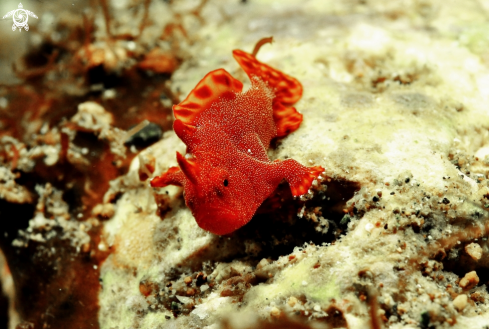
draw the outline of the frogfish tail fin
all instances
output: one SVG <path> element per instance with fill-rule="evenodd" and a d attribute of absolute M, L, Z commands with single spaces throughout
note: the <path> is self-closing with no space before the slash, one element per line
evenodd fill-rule
<path fill-rule="evenodd" d="M 267 83 L 274 91 L 276 97 L 275 100 L 287 106 L 290 106 L 296 103 L 302 96 L 303 89 L 301 83 L 296 79 L 270 66 L 260 62 L 252 55 L 241 50 L 234 50 L 233 53 L 234 58 L 251 79 L 253 76 L 257 76 Z"/>
<path fill-rule="evenodd" d="M 280 103 L 276 104 L 274 103 L 273 119 L 276 124 L 277 128 L 276 137 L 280 138 L 284 137 L 298 129 L 302 121 L 303 117 L 294 107 L 287 107 Z"/>
<path fill-rule="evenodd" d="M 277 128 L 277 137 L 283 137 L 297 129 L 302 121 L 302 116 L 292 105 L 296 103 L 302 96 L 303 89 L 301 83 L 296 79 L 282 72 L 259 61 L 252 55 L 241 50 L 234 50 L 233 55 L 238 63 L 250 78 L 253 83 L 253 77 L 257 77 L 268 84 L 268 86 L 272 89 L 275 96 L 273 100 L 273 118 Z"/>

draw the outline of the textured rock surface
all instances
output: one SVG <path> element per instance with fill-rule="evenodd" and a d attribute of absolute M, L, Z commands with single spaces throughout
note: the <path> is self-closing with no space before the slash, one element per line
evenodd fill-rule
<path fill-rule="evenodd" d="M 203 292 L 191 314 L 169 321 L 196 327 L 210 325 L 234 312 L 269 317 L 301 311 L 301 316 L 328 323 L 327 309 L 333 306 L 341 312 L 350 328 L 361 328 L 370 324 L 373 305 L 364 301 L 377 296 L 378 308 L 373 312 L 392 328 L 422 325 L 465 327 L 488 322 L 485 303 L 470 296 L 487 296 L 485 280 L 469 291 L 462 291 L 457 283 L 470 269 L 484 272 L 484 254 L 486 249 L 484 198 L 488 192 L 486 159 L 489 118 L 486 106 L 488 73 L 486 38 L 479 30 L 487 24 L 480 8 L 431 2 L 371 3 L 307 1 L 280 1 L 238 6 L 209 3 L 202 12 L 209 22 L 199 33 L 201 40 L 190 47 L 192 56 L 172 77 L 172 89 L 187 93 L 206 72 L 222 66 L 246 81 L 230 55 L 232 48 L 250 49 L 259 37 L 274 35 L 275 43 L 262 49 L 258 58 L 299 79 L 304 85 L 304 96 L 297 108 L 305 115 L 301 128 L 283 140 L 271 154 L 274 159 L 293 158 L 305 164 L 323 165 L 330 180 L 356 182 L 357 190 L 344 206 L 349 226 L 338 239 L 315 237 L 315 245 L 300 245 L 279 257 L 257 263 L 255 258 L 242 250 L 225 250 L 236 257 L 231 266 L 239 274 L 223 277 L 240 277 L 244 283 L 242 294 L 227 293 L 226 281 L 218 279 L 223 269 L 218 265 L 209 276 L 218 294 Z M 139 242 L 154 246 L 152 261 L 133 264 L 138 274 L 114 268 L 118 248 L 101 269 L 104 287 L 100 317 L 102 328 L 135 321 L 142 327 L 151 327 L 157 317 L 172 316 L 169 311 L 151 311 L 152 301 L 128 304 L 121 296 L 141 298 L 136 286 L 143 278 L 155 282 L 179 281 L 169 276 L 170 268 L 176 267 L 182 277 L 198 272 L 201 261 L 226 259 L 219 248 L 209 251 L 219 239 L 199 230 L 185 207 L 173 206 L 162 222 L 155 221 L 143 230 L 137 229 Z M 168 133 L 163 140 L 147 151 L 155 155 L 158 173 L 175 164 L 173 153 L 166 150 L 176 137 Z M 121 322 L 109 322 L 107 314 L 119 309 L 131 309 L 144 315 L 129 315 Z M 482 259 L 469 259 L 463 247 L 471 243 L 482 246 Z M 142 188 L 126 201 L 121 199 L 118 204 L 145 202 L 147 189 Z M 313 209 L 306 204 L 297 221 L 312 221 Z M 245 273 L 266 276 L 260 284 L 246 284 Z M 182 202 L 177 190 L 172 188 L 169 195 L 171 202 Z M 176 293 L 161 286 L 158 294 L 164 299 Z M 122 283 L 128 287 L 115 293 L 105 288 Z M 142 249 L 140 259 L 148 258 L 145 248 L 133 247 L 131 252 Z M 319 204 L 325 209 L 342 203 Z M 188 297 L 184 288 L 175 294 Z M 239 233 L 222 239 L 239 239 Z M 188 307 L 188 303 L 180 302 L 175 307 Z M 316 191 L 313 200 L 321 198 L 321 193 Z M 461 300 L 465 300 L 468 307 L 460 307 Z M 154 203 L 146 212 L 154 213 Z M 176 234 L 167 235 L 172 226 Z M 166 240 L 164 248 L 157 241 Z M 125 233 L 113 232 L 114 237 Z M 328 187 L 328 179 L 321 184 Z"/>

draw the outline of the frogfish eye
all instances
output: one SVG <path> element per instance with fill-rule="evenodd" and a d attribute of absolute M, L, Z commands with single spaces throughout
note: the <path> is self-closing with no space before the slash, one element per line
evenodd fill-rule
<path fill-rule="evenodd" d="M 226 188 L 228 185 L 229 184 L 227 179 L 225 179 L 223 183 Z"/>

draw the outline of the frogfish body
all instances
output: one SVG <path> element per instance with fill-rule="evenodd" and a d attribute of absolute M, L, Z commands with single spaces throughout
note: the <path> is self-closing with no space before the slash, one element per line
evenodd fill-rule
<path fill-rule="evenodd" d="M 173 107 L 175 119 L 173 127 L 176 134 L 187 146 L 186 155 L 176 154 L 178 166 L 169 168 L 167 172 L 152 179 L 151 183 L 152 187 L 163 187 L 169 185 L 183 186 L 186 204 L 191 210 L 200 227 L 215 234 L 222 235 L 230 233 L 241 227 L 250 221 L 258 208 L 274 191 L 284 178 L 289 184 L 293 195 L 298 196 L 306 193 L 314 181 L 324 170 L 321 166 L 305 167 L 293 159 L 270 161 L 266 153 L 273 138 L 281 138 L 298 129 L 303 118 L 292 105 L 302 97 L 302 87 L 298 80 L 260 62 L 252 55 L 240 50 L 233 50 L 233 56 L 251 80 L 251 87 L 243 92 L 243 84 L 222 68 L 209 73 L 201 80 L 184 101 Z"/>

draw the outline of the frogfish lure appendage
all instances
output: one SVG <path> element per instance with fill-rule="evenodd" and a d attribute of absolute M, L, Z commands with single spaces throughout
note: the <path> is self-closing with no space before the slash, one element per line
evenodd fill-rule
<path fill-rule="evenodd" d="M 267 152 L 272 138 L 281 138 L 298 129 L 302 121 L 302 115 L 292 106 L 302 97 L 302 86 L 299 81 L 257 60 L 254 55 L 235 49 L 232 55 L 251 80 L 251 88 L 243 92 L 243 84 L 223 69 L 218 69 L 207 74 L 181 103 L 173 107 L 174 117 L 174 131 L 187 147 L 185 156 L 177 152 L 178 167 L 171 167 L 165 173 L 152 179 L 151 184 L 154 188 L 174 185 L 183 187 L 185 200 L 200 227 L 215 234 L 224 235 L 232 232 L 249 222 L 258 208 L 274 191 L 284 178 L 288 183 L 294 196 L 306 194 L 314 181 L 324 170 L 321 166 L 306 167 L 294 160 L 270 161 Z"/>

